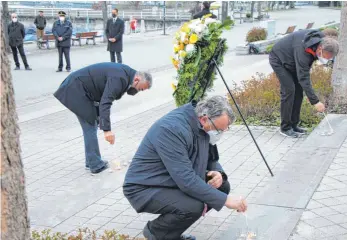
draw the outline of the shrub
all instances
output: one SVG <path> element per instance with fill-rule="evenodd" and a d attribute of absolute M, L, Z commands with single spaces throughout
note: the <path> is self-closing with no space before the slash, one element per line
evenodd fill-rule
<path fill-rule="evenodd" d="M 264 28 L 258 27 L 254 27 L 247 33 L 246 40 L 248 42 L 253 42 L 263 40 L 265 40 L 267 36 L 267 30 Z"/>
<path fill-rule="evenodd" d="M 249 13 L 247 13 L 246 16 L 246 18 L 251 18 L 251 14 Z"/>
<path fill-rule="evenodd" d="M 242 113 L 248 124 L 254 125 L 273 126 L 280 126 L 280 84 L 274 72 L 268 75 L 257 73 L 258 74 L 250 79 L 250 80 L 242 82 L 241 86 L 237 86 L 231 91 L 234 97 L 239 106 Z M 321 102 L 326 103 L 332 91 L 331 80 L 332 69 L 319 65 L 314 65 L 311 74 L 312 84 L 315 91 Z M 309 128 L 313 127 L 319 123 L 322 117 L 322 116 L 318 114 L 312 105 L 308 101 L 307 97 L 305 95 L 303 102 L 301 112 L 301 125 Z M 236 122 L 243 124 L 241 117 L 239 115 Z M 232 100 L 229 96 L 232 105 L 237 115 L 238 113 L 234 105 Z"/>

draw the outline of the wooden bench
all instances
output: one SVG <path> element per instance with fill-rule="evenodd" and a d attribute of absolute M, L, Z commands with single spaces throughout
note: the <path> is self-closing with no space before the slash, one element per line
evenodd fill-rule
<path fill-rule="evenodd" d="M 296 27 L 296 25 L 292 26 L 289 26 L 287 29 L 287 30 L 283 35 L 289 34 L 294 32 L 294 31 Z"/>
<path fill-rule="evenodd" d="M 38 45 L 39 49 L 42 49 L 44 45 L 45 46 L 46 46 L 47 49 L 50 49 L 49 43 L 50 41 L 54 41 L 55 42 L 56 40 L 54 35 L 52 34 L 48 34 L 50 35 L 44 35 L 42 39 L 40 40 L 38 40 Z"/>
<path fill-rule="evenodd" d="M 315 22 L 310 22 L 312 23 L 308 23 L 306 27 L 306 29 L 311 29 L 313 27 L 314 23 Z"/>
<path fill-rule="evenodd" d="M 81 33 L 76 33 L 76 37 L 73 37 L 72 40 L 72 44 L 73 46 L 75 41 L 79 42 L 79 46 L 81 46 L 81 39 L 86 39 L 86 43 L 88 46 L 89 40 L 92 40 L 93 41 L 93 45 L 96 45 L 95 39 L 97 34 L 97 32 L 83 32 Z"/>

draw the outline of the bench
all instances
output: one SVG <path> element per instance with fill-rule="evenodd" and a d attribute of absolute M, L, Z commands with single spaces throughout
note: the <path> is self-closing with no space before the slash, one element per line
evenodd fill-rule
<path fill-rule="evenodd" d="M 72 44 L 73 46 L 75 41 L 79 42 L 79 46 L 81 46 L 81 39 L 86 39 L 86 43 L 88 46 L 89 40 L 92 40 L 93 41 L 93 45 L 96 45 L 95 39 L 97 34 L 97 32 L 83 32 L 81 33 L 76 33 L 76 37 L 71 38 L 72 40 Z"/>
<path fill-rule="evenodd" d="M 288 27 L 286 32 L 284 33 L 279 33 L 276 35 L 286 35 L 294 32 L 294 31 L 296 27 L 296 25 L 292 25 L 294 26 L 290 26 Z"/>
<path fill-rule="evenodd" d="M 50 35 L 44 35 L 42 39 L 37 41 L 38 43 L 39 50 L 40 49 L 42 49 L 45 45 L 47 49 L 50 49 L 49 42 L 52 41 L 56 41 L 55 36 L 52 34 L 48 34 Z"/>
<path fill-rule="evenodd" d="M 313 27 L 314 23 L 315 22 L 310 22 L 312 23 L 308 23 L 305 29 L 308 30 L 306 29 L 311 29 Z M 298 30 L 302 30 L 304 29 L 300 29 Z"/>

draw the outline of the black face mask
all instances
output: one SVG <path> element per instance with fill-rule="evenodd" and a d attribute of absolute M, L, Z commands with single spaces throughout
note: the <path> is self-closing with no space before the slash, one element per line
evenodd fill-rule
<path fill-rule="evenodd" d="M 112 14 L 112 17 L 115 18 L 118 16 L 116 14 Z"/>
<path fill-rule="evenodd" d="M 136 88 L 132 87 L 130 87 L 127 92 L 127 94 L 133 96 L 137 94 L 138 92 L 138 90 Z"/>

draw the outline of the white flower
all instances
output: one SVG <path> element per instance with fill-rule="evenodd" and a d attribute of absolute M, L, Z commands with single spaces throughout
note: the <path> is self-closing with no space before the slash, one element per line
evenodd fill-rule
<path fill-rule="evenodd" d="M 183 43 L 186 37 L 186 33 L 184 32 L 180 32 L 181 38 L 181 40 Z"/>
<path fill-rule="evenodd" d="M 195 50 L 195 45 L 193 44 L 188 44 L 187 46 L 186 44 L 185 50 L 187 53 L 188 54 L 193 53 Z"/>
<path fill-rule="evenodd" d="M 208 24 L 206 25 L 217 22 L 217 20 L 212 18 L 206 18 L 205 20 L 205 24 Z"/>

